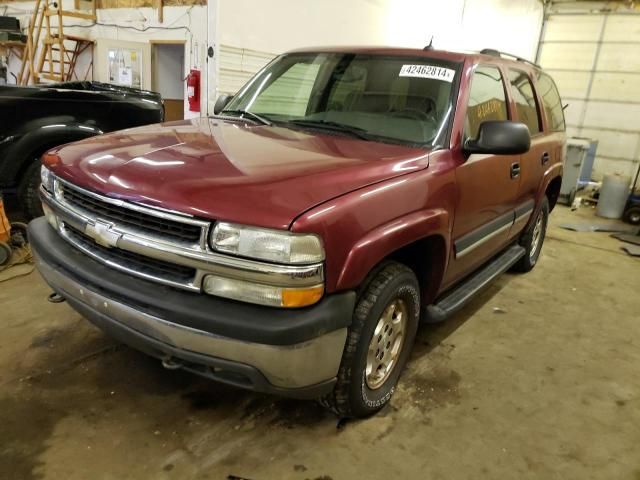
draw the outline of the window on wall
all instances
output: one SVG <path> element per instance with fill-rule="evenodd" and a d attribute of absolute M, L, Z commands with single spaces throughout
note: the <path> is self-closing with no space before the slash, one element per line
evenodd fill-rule
<path fill-rule="evenodd" d="M 565 131 L 565 126 L 564 113 L 560 96 L 554 82 L 550 76 L 539 71 L 537 82 L 537 88 L 542 100 L 548 127 L 551 131 Z"/>
<path fill-rule="evenodd" d="M 541 131 L 541 124 L 532 84 L 527 74 L 518 70 L 509 70 L 509 78 L 511 86 L 511 92 L 516 104 L 517 120 L 527 125 L 531 135 L 535 135 Z"/>
<path fill-rule="evenodd" d="M 499 120 L 497 121 L 507 120 L 508 116 L 505 93 L 504 84 L 500 71 L 494 67 L 481 66 L 476 69 L 473 76 L 471 85 L 470 96 L 465 121 L 465 138 L 477 138 L 480 124 L 486 121 Z"/>

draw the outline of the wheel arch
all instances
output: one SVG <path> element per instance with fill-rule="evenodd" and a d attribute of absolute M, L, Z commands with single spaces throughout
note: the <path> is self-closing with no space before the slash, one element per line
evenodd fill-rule
<path fill-rule="evenodd" d="M 0 175 L 3 179 L 3 183 L 12 186 L 17 186 L 34 158 L 39 157 L 49 149 L 69 143 L 98 135 L 103 133 L 99 128 L 82 125 L 71 125 L 67 124 L 58 126 L 54 125 L 40 127 L 25 134 L 8 149 L 7 158 L 13 159 L 5 163 Z"/>
<path fill-rule="evenodd" d="M 427 303 L 433 300 L 438 293 L 446 268 L 450 244 L 448 235 L 449 213 L 440 209 L 417 212 L 397 220 L 368 234 L 356 244 L 349 254 L 338 279 L 337 285 L 338 289 L 355 288 L 362 291 L 371 277 L 390 260 L 404 264 L 414 272 L 419 281 L 423 302 Z"/>
<path fill-rule="evenodd" d="M 435 299 L 439 291 L 444 275 L 446 265 L 447 253 L 446 241 L 442 235 L 434 234 L 418 240 L 393 252 L 384 259 L 387 260 L 393 260 L 403 264 L 410 268 L 415 274 L 420 286 L 422 304 L 425 305 L 432 303 Z"/>
<path fill-rule="evenodd" d="M 562 182 L 562 176 L 556 176 L 550 180 L 545 190 L 545 194 L 548 199 L 549 203 L 549 212 L 551 212 L 557 203 L 560 193 L 561 186 Z"/>

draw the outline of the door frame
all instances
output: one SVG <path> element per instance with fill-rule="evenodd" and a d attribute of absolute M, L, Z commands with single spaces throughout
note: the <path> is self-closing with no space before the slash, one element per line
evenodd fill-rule
<path fill-rule="evenodd" d="M 155 58 L 155 46 L 160 45 L 181 45 L 184 47 L 186 44 L 186 40 L 160 39 L 155 40 L 149 40 L 150 47 L 151 53 L 151 61 L 150 65 L 151 71 L 151 90 L 155 90 L 155 81 L 154 68 L 156 59 Z M 182 75 L 184 75 L 186 70 L 186 63 L 183 67 Z M 184 57 L 186 60 L 186 51 Z"/>

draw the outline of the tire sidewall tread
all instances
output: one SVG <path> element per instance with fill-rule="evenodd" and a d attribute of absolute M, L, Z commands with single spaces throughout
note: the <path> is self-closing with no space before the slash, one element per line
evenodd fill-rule
<path fill-rule="evenodd" d="M 527 272 L 533 269 L 538 262 L 546 235 L 546 231 L 548 226 L 549 210 L 549 205 L 548 198 L 544 195 L 539 207 L 536 211 L 536 215 L 522 235 L 520 236 L 519 244 L 525 248 L 525 255 L 514 265 L 513 270 L 520 272 Z M 538 249 L 533 259 L 530 257 L 533 239 L 533 232 L 539 215 L 543 215 L 543 222 L 541 236 L 537 249 Z"/>
<path fill-rule="evenodd" d="M 321 404 L 343 417 L 361 417 L 368 416 L 380 410 L 389 402 L 395 391 L 397 382 L 410 355 L 418 324 L 420 303 L 418 282 L 413 271 L 404 265 L 396 262 L 388 262 L 379 269 L 362 292 L 355 309 L 352 324 L 349 330 L 336 385 L 333 392 L 322 399 Z M 392 300 L 400 295 L 404 299 L 408 309 L 408 316 L 403 347 L 391 374 L 382 386 L 372 391 L 366 384 L 365 373 L 366 359 L 369 343 L 382 312 Z"/>

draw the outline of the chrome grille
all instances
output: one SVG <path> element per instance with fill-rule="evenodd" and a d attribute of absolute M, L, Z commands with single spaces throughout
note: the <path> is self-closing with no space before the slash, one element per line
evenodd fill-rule
<path fill-rule="evenodd" d="M 107 202 L 97 197 L 84 192 L 65 183 L 61 183 L 64 201 L 70 206 L 93 218 L 99 219 L 128 228 L 134 231 L 149 234 L 167 241 L 172 241 L 184 244 L 194 244 L 199 243 L 202 235 L 202 228 L 198 225 L 183 223 L 151 215 L 125 207 Z"/>
<path fill-rule="evenodd" d="M 201 292 L 203 279 L 210 274 L 244 279 L 256 283 L 298 287 L 316 285 L 324 280 L 323 264 L 301 265 L 280 265 L 248 259 L 237 258 L 212 251 L 206 241 L 213 221 L 194 217 L 178 212 L 150 207 L 105 196 L 86 190 L 55 176 L 51 190 L 41 187 L 40 191 L 46 215 L 50 223 L 63 238 L 87 255 L 111 267 L 144 279 L 190 291 Z"/>
<path fill-rule="evenodd" d="M 117 265 L 126 265 L 127 270 L 133 270 L 146 277 L 158 278 L 162 278 L 167 281 L 182 284 L 192 283 L 196 274 L 196 269 L 186 266 L 179 265 L 155 259 L 117 248 L 110 248 L 104 247 L 98 244 L 90 237 L 69 225 L 65 223 L 64 227 L 66 235 L 79 247 L 107 262 Z"/>

